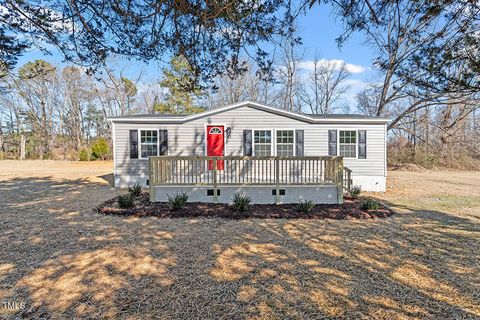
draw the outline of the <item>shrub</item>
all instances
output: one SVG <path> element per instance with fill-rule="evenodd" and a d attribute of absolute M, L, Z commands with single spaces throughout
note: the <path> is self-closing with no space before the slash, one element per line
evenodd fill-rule
<path fill-rule="evenodd" d="M 311 212 L 315 206 L 314 202 L 311 200 L 307 200 L 309 201 L 300 201 L 297 207 L 297 210 L 300 212 L 306 213 L 307 214 Z"/>
<path fill-rule="evenodd" d="M 168 196 L 168 204 L 171 210 L 173 211 L 177 211 L 183 208 L 186 204 L 188 200 L 188 195 L 184 192 L 180 193 L 178 193 L 172 197 L 170 196 Z"/>
<path fill-rule="evenodd" d="M 119 195 L 117 201 L 120 208 L 129 208 L 133 207 L 135 198 L 130 194 Z"/>
<path fill-rule="evenodd" d="M 89 161 L 90 157 L 88 150 L 84 149 L 82 149 L 79 153 L 79 160 L 82 161 Z"/>
<path fill-rule="evenodd" d="M 379 202 L 373 199 L 366 199 L 362 204 L 362 209 L 367 211 L 370 210 L 375 210 L 379 209 L 380 205 Z"/>
<path fill-rule="evenodd" d="M 133 196 L 133 197 L 137 197 L 141 195 L 142 189 L 141 185 L 137 183 L 129 187 L 128 190 L 129 194 Z"/>
<path fill-rule="evenodd" d="M 358 199 L 362 191 L 361 188 L 361 186 L 353 186 L 349 192 L 348 194 L 349 196 L 350 197 L 354 199 Z"/>
<path fill-rule="evenodd" d="M 232 200 L 232 206 L 235 211 L 240 212 L 244 212 L 248 211 L 251 202 L 251 198 L 248 194 L 239 192 L 238 192 L 233 195 Z"/>
<path fill-rule="evenodd" d="M 109 146 L 105 138 L 100 138 L 96 140 L 96 141 L 92 146 L 92 156 L 96 159 L 105 159 L 107 155 L 109 152 Z"/>
<path fill-rule="evenodd" d="M 73 149 L 66 149 L 64 153 L 62 158 L 65 160 L 67 160 L 71 161 L 79 159 L 79 152 Z"/>

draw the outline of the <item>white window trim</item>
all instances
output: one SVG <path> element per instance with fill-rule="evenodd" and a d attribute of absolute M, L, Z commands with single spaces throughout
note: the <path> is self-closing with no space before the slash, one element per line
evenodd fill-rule
<path fill-rule="evenodd" d="M 340 156 L 340 131 L 355 131 L 356 136 L 355 143 L 355 157 L 342 157 L 345 159 L 358 159 L 358 130 L 360 129 L 344 128 L 337 128 L 337 155 Z"/>
<path fill-rule="evenodd" d="M 275 150 L 274 156 L 278 156 L 277 151 L 277 131 L 293 131 L 293 155 L 295 158 L 296 154 L 296 142 L 297 144 L 296 137 L 296 130 L 298 129 L 288 128 L 276 128 L 275 131 L 274 139 L 275 143 L 274 142 L 275 148 L 274 146 Z"/>
<path fill-rule="evenodd" d="M 156 142 L 157 148 L 157 154 L 154 156 L 158 156 L 159 152 L 159 129 L 157 128 L 144 128 L 140 129 L 136 129 L 138 130 L 138 153 L 139 159 L 148 159 L 148 157 L 142 157 L 141 146 L 142 145 L 141 140 L 141 131 L 157 131 L 157 144 Z M 154 144 L 149 144 L 152 145 Z"/>
<path fill-rule="evenodd" d="M 270 131 L 271 133 L 271 141 L 270 146 L 271 152 L 270 152 L 272 157 L 273 156 L 275 155 L 274 143 L 272 142 L 276 140 L 275 139 L 274 133 L 275 133 L 274 129 L 270 128 L 255 128 L 257 129 L 252 129 L 252 156 L 256 156 L 255 151 L 255 131 Z"/>

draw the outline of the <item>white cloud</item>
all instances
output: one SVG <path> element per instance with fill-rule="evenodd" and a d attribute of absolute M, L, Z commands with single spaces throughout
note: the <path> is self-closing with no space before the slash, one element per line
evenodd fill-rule
<path fill-rule="evenodd" d="M 362 91 L 370 85 L 370 83 L 362 80 L 354 79 L 347 79 L 342 82 L 343 86 L 347 86 L 351 89 L 350 90 L 356 93 L 358 93 Z"/>
<path fill-rule="evenodd" d="M 355 74 L 361 73 L 365 72 L 368 69 L 360 65 L 358 65 L 347 63 L 343 60 L 339 59 L 331 59 L 329 60 L 325 59 L 321 59 L 317 62 L 319 66 L 323 66 L 332 65 L 337 69 L 344 63 L 346 64 L 346 68 L 350 73 Z M 310 60 L 306 60 L 308 61 L 300 61 L 299 65 L 301 69 L 309 70 L 313 70 L 314 68 L 314 61 Z"/>
<path fill-rule="evenodd" d="M 349 106 L 351 112 L 353 111 L 352 107 L 357 104 L 356 98 L 357 94 L 363 91 L 369 84 L 369 83 L 361 80 L 353 79 L 347 79 L 342 82 L 343 87 L 348 87 L 348 90 L 344 93 L 343 98 L 345 104 Z"/>

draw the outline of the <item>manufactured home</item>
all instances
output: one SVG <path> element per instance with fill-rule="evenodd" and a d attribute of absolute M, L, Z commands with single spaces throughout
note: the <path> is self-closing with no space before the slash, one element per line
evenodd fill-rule
<path fill-rule="evenodd" d="M 334 114 L 324 115 L 300 114 L 249 101 L 246 101 L 197 114 L 181 115 L 161 114 L 135 115 L 111 118 L 113 134 L 114 164 L 114 186 L 123 188 L 137 183 L 150 188 L 151 201 L 166 201 L 168 196 L 180 192 L 187 192 L 190 201 L 219 202 L 229 202 L 235 192 L 249 193 L 254 203 L 294 203 L 304 200 L 312 200 L 318 203 L 343 203 L 343 192 L 355 185 L 361 186 L 364 191 L 386 191 L 386 146 L 387 118 L 359 115 Z"/>

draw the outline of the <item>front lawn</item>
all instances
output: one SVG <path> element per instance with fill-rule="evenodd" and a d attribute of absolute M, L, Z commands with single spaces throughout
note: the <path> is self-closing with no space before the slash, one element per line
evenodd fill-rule
<path fill-rule="evenodd" d="M 0 318 L 88 318 L 173 319 L 212 318 L 235 319 L 260 318 L 268 319 L 371 318 L 377 319 L 460 318 L 480 318 L 480 208 L 472 206 L 479 197 L 480 174 L 471 172 L 393 173 L 389 180 L 389 193 L 382 195 L 372 195 L 392 204 L 400 213 L 381 219 L 322 220 L 318 219 L 251 219 L 193 218 L 159 219 L 155 217 L 138 218 L 92 213 L 93 208 L 123 192 L 111 189 L 107 183 L 112 166 L 95 163 L 64 163 L 36 161 L 14 162 L 0 160 L 0 244 L 0 301 L 24 303 L 24 307 L 13 310 L 0 309 Z M 469 197 L 473 199 L 464 203 L 457 197 Z M 438 206 L 429 203 L 436 198 L 441 199 Z M 444 204 L 451 200 L 455 203 L 454 207 Z"/>

